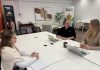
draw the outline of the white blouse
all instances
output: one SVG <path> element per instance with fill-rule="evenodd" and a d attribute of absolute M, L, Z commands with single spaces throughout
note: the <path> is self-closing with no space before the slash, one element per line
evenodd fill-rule
<path fill-rule="evenodd" d="M 14 65 L 16 65 L 22 68 L 25 68 L 29 66 L 34 63 L 35 60 L 36 62 L 36 58 L 31 58 L 30 60 L 26 61 L 22 58 L 22 55 L 27 56 L 31 57 L 29 56 L 31 55 L 26 53 L 23 51 L 22 53 L 22 51 L 19 53 L 16 48 L 4 47 L 2 50 L 1 55 L 2 59 L 1 60 L 2 65 L 4 70 L 13 70 Z"/>

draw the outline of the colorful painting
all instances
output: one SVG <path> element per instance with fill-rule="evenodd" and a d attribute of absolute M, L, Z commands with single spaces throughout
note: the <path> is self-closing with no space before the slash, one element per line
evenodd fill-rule
<path fill-rule="evenodd" d="M 71 24 L 69 25 L 73 26 L 74 24 L 74 7 L 68 7 L 67 9 L 66 7 L 65 15 L 66 19 L 71 21 Z"/>
<path fill-rule="evenodd" d="M 34 8 L 35 18 L 35 20 L 41 20 L 42 21 L 47 20 L 51 20 L 52 18 L 52 14 L 50 9 L 48 8 Z"/>

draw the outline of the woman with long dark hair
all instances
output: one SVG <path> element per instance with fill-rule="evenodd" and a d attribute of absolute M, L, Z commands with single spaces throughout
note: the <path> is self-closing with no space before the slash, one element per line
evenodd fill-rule
<path fill-rule="evenodd" d="M 13 31 L 9 30 L 4 30 L 1 34 L 1 38 L 0 51 L 2 59 L 1 60 L 2 65 L 4 69 L 5 70 L 13 70 L 13 69 L 14 66 L 18 66 L 22 68 L 25 68 L 29 66 L 35 61 L 38 59 L 39 59 L 39 53 L 33 52 L 32 53 L 32 54 L 28 55 L 34 57 L 32 59 L 28 61 L 24 61 L 22 57 L 22 54 L 20 52 L 15 46 L 16 40 L 17 39 L 16 36 Z M 27 55 L 28 54 L 23 54 L 23 55 Z"/>

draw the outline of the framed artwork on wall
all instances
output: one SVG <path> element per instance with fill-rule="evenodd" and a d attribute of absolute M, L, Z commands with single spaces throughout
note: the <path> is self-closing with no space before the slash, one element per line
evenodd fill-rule
<path fill-rule="evenodd" d="M 4 13 L 5 26 L 6 29 L 11 29 L 9 30 L 15 31 L 16 29 L 16 24 L 15 19 L 14 10 L 12 5 L 3 5 Z"/>
<path fill-rule="evenodd" d="M 52 18 L 52 14 L 51 9 L 47 8 L 34 8 L 35 18 L 36 21 L 40 21 L 51 20 Z"/>
<path fill-rule="evenodd" d="M 44 8 L 44 19 L 47 20 L 51 20 L 52 18 L 52 12 L 50 8 Z"/>
<path fill-rule="evenodd" d="M 73 26 L 74 24 L 74 7 L 67 7 L 65 11 L 65 15 L 66 19 L 71 21 L 71 24 L 69 25 Z"/>
<path fill-rule="evenodd" d="M 35 18 L 35 20 L 39 21 L 43 21 L 44 19 L 44 8 L 34 8 Z"/>

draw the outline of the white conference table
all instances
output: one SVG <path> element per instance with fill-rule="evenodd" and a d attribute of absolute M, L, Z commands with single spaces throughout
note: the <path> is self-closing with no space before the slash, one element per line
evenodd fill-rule
<path fill-rule="evenodd" d="M 67 40 L 61 40 L 57 42 L 54 42 L 54 43 L 49 40 L 48 38 L 48 34 L 53 36 L 55 37 L 57 36 L 53 34 L 48 32 L 38 32 L 40 33 L 35 33 L 31 34 L 21 35 L 17 36 L 17 41 L 16 45 L 19 50 L 23 50 L 27 52 L 28 53 L 30 53 L 34 51 L 37 52 L 39 52 L 40 57 L 39 60 L 38 60 L 31 65 L 31 69 L 29 66 L 28 70 L 100 70 L 100 66 L 96 65 L 97 64 L 92 63 L 89 61 L 75 54 L 71 53 L 65 48 L 63 46 L 63 42 L 69 42 L 67 43 L 73 46 L 78 46 L 78 48 L 80 43 L 76 42 L 77 41 Z M 26 59 L 28 59 L 27 57 Z M 52 43 L 54 44 L 51 44 Z"/>

